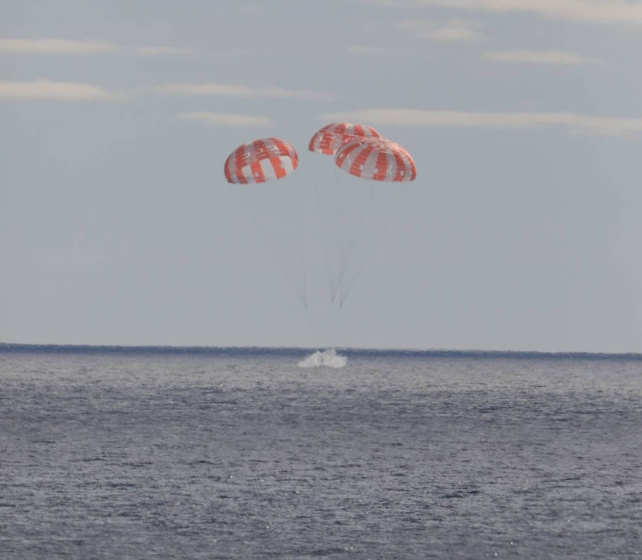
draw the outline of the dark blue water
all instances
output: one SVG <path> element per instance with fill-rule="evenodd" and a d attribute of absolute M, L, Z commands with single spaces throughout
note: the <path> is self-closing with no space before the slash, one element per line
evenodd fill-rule
<path fill-rule="evenodd" d="M 642 558 L 642 356 L 612 356 L 479 353 L 344 352 L 349 362 L 341 369 L 297 367 L 306 352 L 293 350 L 140 349 L 0 346 L 0 558 L 5 560 L 194 558 L 247 559 L 352 558 L 356 559 L 497 558 Z"/>

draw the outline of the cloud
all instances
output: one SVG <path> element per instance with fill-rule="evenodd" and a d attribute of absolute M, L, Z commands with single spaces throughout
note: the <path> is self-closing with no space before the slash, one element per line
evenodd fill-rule
<path fill-rule="evenodd" d="M 272 120 L 267 117 L 237 114 L 230 114 L 210 112 L 191 112 L 177 115 L 176 118 L 180 120 L 195 121 L 204 123 L 213 126 L 250 127 L 268 127 L 274 124 Z"/>
<path fill-rule="evenodd" d="M 115 45 L 105 42 L 85 41 L 81 41 L 57 39 L 0 39 L 0 53 L 46 54 L 79 55 L 111 54 L 122 53 L 123 49 Z"/>
<path fill-rule="evenodd" d="M 510 50 L 508 51 L 497 51 L 484 53 L 483 57 L 493 61 L 509 63 L 535 64 L 556 65 L 585 65 L 600 64 L 604 61 L 600 59 L 587 57 L 577 54 L 554 50 L 539 51 L 521 50 Z"/>
<path fill-rule="evenodd" d="M 221 51 L 213 51 L 201 53 L 205 56 L 220 58 L 247 57 L 254 57 L 265 56 L 265 52 L 261 52 L 253 50 L 248 49 L 236 48 L 238 49 L 233 49 Z"/>
<path fill-rule="evenodd" d="M 356 0 L 356 3 L 360 4 L 376 6 L 395 7 L 399 2 L 395 0 Z"/>
<path fill-rule="evenodd" d="M 433 128 L 472 128 L 526 130 L 550 127 L 559 127 L 564 128 L 575 134 L 613 136 L 623 136 L 642 132 L 642 118 L 626 118 L 591 116 L 562 112 L 545 112 L 541 113 L 523 112 L 477 112 L 455 111 L 435 111 L 404 109 L 392 109 L 381 108 L 358 111 L 337 113 L 328 113 L 318 116 L 321 121 L 354 121 L 376 126 L 384 125 Z"/>
<path fill-rule="evenodd" d="M 160 86 L 153 89 L 158 93 L 166 95 L 185 96 L 215 96 L 245 98 L 271 98 L 294 99 L 310 99 L 326 101 L 332 100 L 332 96 L 324 93 L 320 93 L 307 90 L 289 90 L 271 86 L 257 88 L 241 85 L 234 85 L 214 83 L 205 83 L 203 84 L 173 84 L 164 86 Z"/>
<path fill-rule="evenodd" d="M 144 56 L 157 55 L 182 55 L 194 53 L 191 49 L 180 48 L 168 46 L 157 46 L 133 48 L 128 48 L 110 43 L 97 41 L 83 41 L 60 39 L 0 39 L 0 53 L 11 54 L 59 55 L 135 54 Z"/>
<path fill-rule="evenodd" d="M 381 47 L 365 45 L 353 45 L 347 48 L 348 52 L 353 54 L 374 55 L 385 54 L 389 52 L 389 50 L 385 48 Z"/>
<path fill-rule="evenodd" d="M 184 55 L 193 54 L 193 51 L 191 49 L 172 47 L 168 47 L 159 46 L 155 47 L 140 47 L 135 50 L 136 54 L 143 56 L 173 55 Z"/>
<path fill-rule="evenodd" d="M 0 82 L 0 98 L 40 100 L 75 101 L 123 101 L 125 97 L 122 93 L 87 84 L 68 82 L 59 82 L 43 80 L 37 80 L 28 82 Z"/>
<path fill-rule="evenodd" d="M 482 11 L 501 14 L 506 13 L 529 13 L 556 19 L 581 23 L 589 23 L 605 25 L 619 24 L 630 25 L 642 25 L 642 2 L 625 0 L 406 0 L 399 4 L 409 6 L 430 6 L 449 9 L 456 9 L 472 11 Z"/>
<path fill-rule="evenodd" d="M 123 91 L 110 90 L 87 84 L 68 82 L 60 82 L 45 80 L 37 80 L 26 82 L 0 82 L 0 98 L 45 99 L 51 99 L 67 101 L 95 100 L 110 101 L 123 101 L 128 97 L 135 95 L 143 95 L 152 93 L 175 96 L 216 96 L 249 99 L 269 98 L 276 99 L 311 99 L 327 101 L 333 98 L 327 94 L 314 92 L 306 90 L 289 90 L 271 86 L 257 88 L 241 85 L 234 85 L 210 83 L 204 84 L 177 84 L 155 87 L 142 87 L 129 90 L 127 94 Z"/>
<path fill-rule="evenodd" d="M 461 42 L 474 41 L 482 38 L 475 29 L 475 25 L 471 22 L 459 20 L 453 20 L 447 23 L 439 24 L 426 20 L 408 20 L 398 23 L 396 27 L 399 29 L 407 30 L 418 38 L 426 40 L 441 42 Z"/>

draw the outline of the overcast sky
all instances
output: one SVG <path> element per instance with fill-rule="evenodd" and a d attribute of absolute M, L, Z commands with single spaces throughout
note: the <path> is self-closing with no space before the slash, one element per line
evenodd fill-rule
<path fill-rule="evenodd" d="M 293 195 L 341 178 L 328 160 L 307 152 L 308 139 L 320 127 L 335 120 L 368 124 L 403 145 L 415 157 L 418 179 L 405 185 L 396 215 L 363 268 L 341 310 L 335 344 L 360 347 L 616 352 L 642 352 L 642 1 L 606 0 L 216 0 L 78 0 L 36 1 L 0 0 L 0 341 L 21 343 L 246 346 L 315 346 L 313 309 L 306 310 L 262 235 L 258 235 L 222 170 L 226 157 L 239 143 L 273 135 L 290 141 L 300 154 L 300 166 L 275 193 L 274 222 L 294 221 L 301 198 Z M 306 260 L 309 286 L 322 285 L 323 260 Z M 319 243 L 311 221 L 303 239 Z"/>

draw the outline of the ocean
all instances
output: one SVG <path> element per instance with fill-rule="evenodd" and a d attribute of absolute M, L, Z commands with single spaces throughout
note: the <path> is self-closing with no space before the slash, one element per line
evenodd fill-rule
<path fill-rule="evenodd" d="M 337 350 L 337 356 L 293 349 L 132 348 L 0 345 L 0 556 L 3 560 L 82 559 L 343 559 L 572 558 L 583 559 L 642 558 L 642 355 L 621 355 Z"/>

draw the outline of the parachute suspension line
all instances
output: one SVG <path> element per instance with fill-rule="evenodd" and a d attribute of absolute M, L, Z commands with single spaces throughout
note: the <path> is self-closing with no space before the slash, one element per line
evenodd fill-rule
<path fill-rule="evenodd" d="M 347 222 L 345 209 L 341 203 L 341 191 L 342 187 L 339 180 L 341 172 L 336 165 L 332 165 L 333 171 L 334 179 L 331 191 L 332 197 L 333 216 L 332 225 L 334 226 L 333 245 L 334 260 L 335 264 L 331 298 L 331 314 L 330 319 L 328 347 L 334 348 L 335 346 L 342 306 L 341 297 L 341 285 L 346 266 L 349 260 L 345 254 L 350 252 L 350 242 L 349 225 Z"/>
<path fill-rule="evenodd" d="M 331 248 L 332 236 L 327 232 L 326 214 L 320 193 L 320 189 L 318 177 L 318 162 L 312 165 L 316 168 L 313 174 L 313 189 L 315 198 L 315 202 L 317 207 L 320 221 L 320 227 L 323 246 L 324 259 L 326 268 L 326 274 L 328 285 L 328 292 L 331 304 L 334 300 L 332 275 L 333 277 L 334 264 L 331 262 L 329 253 Z M 318 160 L 319 158 L 312 157 L 314 161 Z"/>
<path fill-rule="evenodd" d="M 379 185 L 370 188 L 365 202 L 363 211 L 359 217 L 355 239 L 346 258 L 346 266 L 352 259 L 360 238 L 360 234 L 369 215 L 379 192 Z M 353 273 L 351 280 L 349 275 L 346 275 L 347 269 L 342 272 L 340 288 L 340 301 L 339 305 L 342 306 L 350 291 L 355 279 Z"/>
<path fill-rule="evenodd" d="M 331 298 L 331 302 L 334 303 L 340 286 L 342 271 L 342 262 L 341 253 L 343 222 L 339 197 L 340 190 L 338 169 L 333 165 L 334 179 L 332 193 L 334 212 L 332 223 L 334 227 L 334 238 L 333 247 L 336 266 L 336 277 L 333 282 Z"/>
<path fill-rule="evenodd" d="M 303 281 L 303 303 L 306 310 L 308 309 L 307 292 L 307 277 L 306 254 L 306 240 L 307 228 L 305 228 L 305 206 L 303 197 L 300 186 L 296 188 L 299 210 L 298 218 L 299 216 L 298 224 L 299 234 L 298 236 L 299 242 L 300 260 L 301 270 Z"/>
<path fill-rule="evenodd" d="M 313 319 L 310 308 L 306 307 L 305 314 L 312 332 L 315 347 L 320 349 L 320 337 L 316 326 Z"/>
<path fill-rule="evenodd" d="M 332 296 L 333 304 L 337 297 L 337 293 L 341 294 L 341 284 L 345 267 L 347 260 L 345 257 L 346 249 L 350 244 L 348 228 L 340 200 L 341 188 L 339 184 L 339 169 L 334 165 L 334 192 L 335 220 L 336 236 L 335 249 L 337 261 L 337 277 Z M 347 242 L 344 238 L 348 238 Z"/>
<path fill-rule="evenodd" d="M 341 295 L 340 306 L 344 303 L 356 281 L 367 264 L 379 243 L 379 241 L 388 229 L 393 221 L 398 211 L 402 205 L 407 195 L 407 189 L 400 189 L 401 192 L 397 192 L 394 198 L 395 202 L 387 205 L 389 211 L 385 212 L 383 221 L 378 226 L 370 237 L 369 241 L 364 249 L 362 258 L 356 267 L 352 275 L 348 280 L 345 286 L 345 291 Z"/>
<path fill-rule="evenodd" d="M 246 214 L 253 226 L 256 232 L 261 239 L 263 245 L 269 252 L 274 262 L 276 262 L 290 285 L 295 291 L 298 298 L 307 310 L 307 299 L 305 281 L 305 276 L 302 290 L 288 272 L 288 268 L 283 261 L 282 256 L 278 255 L 274 248 L 269 241 L 270 236 L 266 227 L 262 224 L 256 209 L 251 208 L 251 204 L 247 203 L 242 205 Z M 253 188 L 250 186 L 243 188 Z"/>
<path fill-rule="evenodd" d="M 335 342 L 337 333 L 340 314 L 342 309 L 341 305 L 333 305 L 332 314 L 331 327 L 330 334 L 329 347 L 334 348 L 335 346 Z"/>
<path fill-rule="evenodd" d="M 355 190 L 361 188 L 368 188 L 365 203 L 359 204 L 360 210 L 356 215 L 356 227 L 350 239 L 348 239 L 346 250 L 342 256 L 340 280 L 339 283 L 339 306 L 341 307 L 347 296 L 354 281 L 350 279 L 349 265 L 353 260 L 354 254 L 361 239 L 361 233 L 368 218 L 379 191 L 379 185 L 375 186 L 365 185 L 358 183 L 354 185 Z"/>

